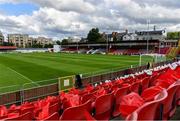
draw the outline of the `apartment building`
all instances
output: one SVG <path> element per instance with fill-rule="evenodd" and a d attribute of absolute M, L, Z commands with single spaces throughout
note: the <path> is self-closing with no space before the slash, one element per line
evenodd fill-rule
<path fill-rule="evenodd" d="M 27 34 L 8 34 L 8 41 L 9 43 L 13 43 L 16 47 L 22 48 L 26 48 L 28 45 L 29 35 Z"/>
<path fill-rule="evenodd" d="M 31 37 L 30 38 L 28 34 L 8 34 L 8 42 L 13 43 L 16 47 L 23 48 L 29 48 L 36 44 L 42 45 L 43 48 L 45 45 L 53 44 L 53 40 L 51 38 L 39 37 L 37 38 Z"/>
<path fill-rule="evenodd" d="M 39 44 L 43 46 L 44 47 L 46 45 L 53 44 L 53 40 L 50 38 L 43 37 L 40 37 L 36 38 L 34 42 L 37 44 Z"/>
<path fill-rule="evenodd" d="M 1 31 L 0 32 L 0 45 L 2 45 L 4 41 L 4 37 Z"/>

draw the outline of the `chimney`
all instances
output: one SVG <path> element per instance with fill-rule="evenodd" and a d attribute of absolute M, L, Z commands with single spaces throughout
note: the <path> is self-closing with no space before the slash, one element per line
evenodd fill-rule
<path fill-rule="evenodd" d="M 156 31 L 156 26 L 154 24 L 154 31 Z"/>
<path fill-rule="evenodd" d="M 128 34 L 128 30 L 127 29 L 125 30 L 126 34 Z"/>

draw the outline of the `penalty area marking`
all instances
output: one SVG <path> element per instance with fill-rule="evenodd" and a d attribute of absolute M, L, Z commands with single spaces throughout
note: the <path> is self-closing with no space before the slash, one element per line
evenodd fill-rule
<path fill-rule="evenodd" d="M 37 86 L 41 86 L 29 78 L 25 76 L 20 73 L 9 67 L 7 67 L 8 69 L 14 72 L 22 77 L 27 80 L 37 85 Z"/>

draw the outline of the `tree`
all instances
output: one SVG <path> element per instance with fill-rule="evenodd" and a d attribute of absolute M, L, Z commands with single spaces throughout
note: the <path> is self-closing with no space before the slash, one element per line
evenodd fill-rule
<path fill-rule="evenodd" d="M 57 45 L 60 45 L 61 43 L 58 39 L 56 42 Z"/>
<path fill-rule="evenodd" d="M 115 35 L 113 38 L 114 43 L 115 42 L 117 42 L 117 37 Z"/>
<path fill-rule="evenodd" d="M 44 46 L 39 43 L 34 43 L 32 46 L 32 48 L 44 48 L 42 47 Z"/>
<path fill-rule="evenodd" d="M 167 39 L 170 39 L 175 40 L 180 38 L 180 32 L 168 32 L 167 35 Z"/>
<path fill-rule="evenodd" d="M 46 44 L 45 43 L 44 48 L 53 48 L 53 45 L 51 44 Z"/>
<path fill-rule="evenodd" d="M 14 44 L 9 42 L 3 42 L 3 44 L 1 45 L 6 46 L 14 46 Z"/>
<path fill-rule="evenodd" d="M 107 41 L 102 35 L 97 41 L 98 42 L 103 43 Z"/>
<path fill-rule="evenodd" d="M 64 44 L 68 44 L 68 39 L 63 39 L 61 43 L 61 44 L 66 45 Z"/>
<path fill-rule="evenodd" d="M 97 28 L 92 28 L 89 32 L 87 38 L 89 43 L 90 42 L 94 42 L 92 43 L 97 42 L 98 42 L 98 41 L 101 37 L 100 32 L 99 34 L 99 29 Z"/>

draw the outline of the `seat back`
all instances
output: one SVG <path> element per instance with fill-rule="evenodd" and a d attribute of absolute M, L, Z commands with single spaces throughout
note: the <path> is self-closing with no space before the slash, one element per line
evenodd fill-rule
<path fill-rule="evenodd" d="M 149 87 L 149 78 L 148 77 L 144 78 L 141 82 L 142 90 L 143 91 Z"/>
<path fill-rule="evenodd" d="M 146 103 L 131 114 L 127 116 L 126 120 L 154 120 L 156 115 L 156 112 L 158 108 L 159 105 L 160 107 L 160 103 L 166 99 L 168 95 L 166 90 L 164 88 L 161 93 L 156 96 L 154 101 L 148 102 Z M 136 115 L 137 113 L 137 117 Z"/>
<path fill-rule="evenodd" d="M 49 115 L 53 114 L 54 113 L 59 111 L 59 103 L 56 103 L 52 105 L 49 107 Z"/>
<path fill-rule="evenodd" d="M 153 101 L 156 95 L 157 95 L 161 92 L 163 88 L 162 88 L 158 86 L 154 86 L 150 87 L 144 90 L 141 94 L 141 97 L 145 100 L 143 101 L 150 102 L 148 101 Z"/>
<path fill-rule="evenodd" d="M 117 105 L 118 103 L 119 105 L 119 102 L 122 97 L 123 96 L 127 94 L 128 94 L 129 90 L 129 87 L 131 86 L 125 86 L 117 90 L 116 94 L 115 92 L 115 97 L 116 101 L 115 99 Z"/>
<path fill-rule="evenodd" d="M 81 96 L 82 96 L 88 93 L 86 90 L 82 90 L 80 91 L 79 91 L 78 95 Z"/>
<path fill-rule="evenodd" d="M 121 101 L 121 98 L 127 94 L 128 94 L 129 90 L 129 87 L 131 86 L 127 86 L 120 88 L 116 91 L 115 96 L 115 104 L 113 114 L 114 117 L 119 115 L 120 114 L 119 110 L 119 106 Z"/>
<path fill-rule="evenodd" d="M 125 120 L 128 121 L 137 121 L 138 117 L 138 116 L 137 112 L 135 112 L 127 116 Z"/>
<path fill-rule="evenodd" d="M 96 95 L 95 97 L 96 92 L 92 92 L 94 93 L 87 94 L 83 96 L 82 96 L 81 100 L 81 104 L 82 104 L 88 101 L 89 100 L 93 101 L 91 102 L 95 101 L 96 97 Z"/>
<path fill-rule="evenodd" d="M 113 94 L 111 93 L 109 94 L 103 95 L 97 98 L 95 102 L 95 116 L 94 114 L 95 119 L 100 120 L 108 120 L 111 116 L 112 109 L 113 99 Z"/>
<path fill-rule="evenodd" d="M 175 99 L 174 97 L 176 92 L 180 85 L 180 81 L 178 81 L 174 83 L 170 86 L 169 87 L 167 90 L 168 94 L 168 96 L 164 102 L 163 105 L 164 103 L 164 108 L 163 113 L 166 114 L 170 111 L 173 105 L 173 102 L 176 102 L 172 100 L 176 100 Z"/>
<path fill-rule="evenodd" d="M 180 106 L 180 86 L 177 91 L 176 96 L 177 105 Z"/>
<path fill-rule="evenodd" d="M 91 109 L 89 109 L 91 106 L 91 101 L 87 101 L 87 102 L 79 106 L 67 108 L 63 113 L 61 117 L 60 116 L 60 120 L 85 120 L 86 119 L 85 112 L 87 112 Z"/>
<path fill-rule="evenodd" d="M 32 112 L 28 112 L 23 114 L 22 114 L 19 119 L 20 120 L 27 120 L 32 121 L 33 119 L 33 117 Z"/>
<path fill-rule="evenodd" d="M 41 121 L 46 121 L 55 120 L 59 120 L 59 116 L 58 112 L 56 112 L 54 113 L 45 119 Z"/>
<path fill-rule="evenodd" d="M 18 117 L 8 118 L 2 120 L 12 120 L 16 121 L 20 120 L 20 119 L 19 115 Z"/>
<path fill-rule="evenodd" d="M 132 84 L 130 88 L 131 91 L 139 94 L 139 92 L 140 82 L 136 82 Z"/>
<path fill-rule="evenodd" d="M 20 120 L 20 116 L 19 113 L 9 113 L 7 117 L 8 118 L 2 119 L 5 120 Z"/>
<path fill-rule="evenodd" d="M 34 107 L 35 106 L 30 106 L 32 107 L 29 107 L 21 109 L 20 114 L 21 112 L 21 116 L 22 115 L 26 113 L 29 112 L 33 113 Z"/>

